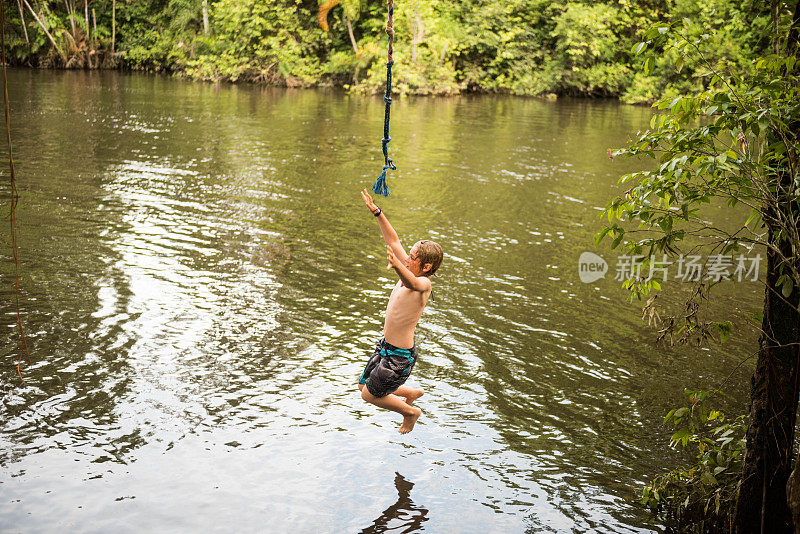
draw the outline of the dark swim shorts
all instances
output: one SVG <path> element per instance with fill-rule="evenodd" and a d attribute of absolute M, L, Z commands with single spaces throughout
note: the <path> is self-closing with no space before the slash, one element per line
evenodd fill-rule
<path fill-rule="evenodd" d="M 406 381 L 417 359 L 417 350 L 415 346 L 410 349 L 398 348 L 388 343 L 382 338 L 376 345 L 374 352 L 359 379 L 359 384 L 365 384 L 369 392 L 376 397 L 383 397 L 393 392 Z"/>

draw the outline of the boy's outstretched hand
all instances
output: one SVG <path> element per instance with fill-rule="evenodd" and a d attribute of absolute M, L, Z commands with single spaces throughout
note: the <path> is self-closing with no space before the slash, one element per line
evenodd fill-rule
<path fill-rule="evenodd" d="M 362 200 L 363 199 L 365 204 L 372 213 L 375 214 L 380 210 L 374 203 L 371 196 L 368 193 L 366 189 L 361 191 Z"/>

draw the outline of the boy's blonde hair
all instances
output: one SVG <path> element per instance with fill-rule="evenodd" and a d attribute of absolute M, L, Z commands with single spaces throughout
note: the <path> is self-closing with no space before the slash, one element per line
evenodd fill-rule
<path fill-rule="evenodd" d="M 428 271 L 422 274 L 429 277 L 435 274 L 435 273 L 443 261 L 443 253 L 442 248 L 438 243 L 428 240 L 422 240 L 417 243 L 417 254 L 420 261 L 420 265 L 424 267 L 425 264 L 430 264 L 432 268 Z"/>

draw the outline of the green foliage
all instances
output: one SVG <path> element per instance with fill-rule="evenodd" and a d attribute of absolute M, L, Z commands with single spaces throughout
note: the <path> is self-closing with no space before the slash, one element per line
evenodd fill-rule
<path fill-rule="evenodd" d="M 166 28 L 168 21 L 164 15 L 169 6 L 157 0 L 135 2 L 117 4 L 117 42 L 115 47 L 124 57 L 127 65 L 133 68 L 158 71 L 165 70 L 170 71 L 180 68 L 181 62 L 186 53 L 184 46 Z"/>
<path fill-rule="evenodd" d="M 628 189 L 608 202 L 604 212 L 609 222 L 596 237 L 598 243 L 610 236 L 612 248 L 645 258 L 644 264 L 687 250 L 729 257 L 740 250 L 768 250 L 767 290 L 790 297 L 800 284 L 800 233 L 797 220 L 800 182 L 796 165 L 800 155 L 800 72 L 796 46 L 765 50 L 762 43 L 769 40 L 767 29 L 785 37 L 791 25 L 791 13 L 781 9 L 774 30 L 766 25 L 758 8 L 723 2 L 677 3 L 676 11 L 692 6 L 692 18 L 657 23 L 643 33 L 630 50 L 641 67 L 640 79 L 652 82 L 638 94 L 660 94 L 649 129 L 612 154 L 640 158 L 651 163 L 650 169 L 625 175 L 619 181 Z M 746 446 L 744 416 L 728 422 L 721 413 L 706 408 L 707 392 L 690 392 L 691 404 L 671 411 L 664 420 L 676 426 L 670 444 L 695 451 L 695 463 L 656 478 L 643 492 L 642 502 L 676 521 L 680 530 L 727 531 Z M 705 322 L 699 319 L 698 309 L 718 280 L 706 274 L 691 294 L 680 317 L 666 320 L 660 338 L 680 335 L 682 340 L 729 339 L 734 326 L 731 321 Z M 634 298 L 662 289 L 654 281 L 635 275 L 624 282 Z M 762 47 L 758 57 L 729 45 L 732 38 Z M 728 224 L 712 221 L 717 210 L 727 209 Z M 658 317 L 651 295 L 645 308 L 645 316 Z M 710 23 L 695 24 L 700 15 Z M 761 327 L 763 318 L 757 316 L 754 323 Z"/>
<path fill-rule="evenodd" d="M 466 0 L 457 3 L 440 0 L 398 0 L 395 4 L 395 49 L 397 89 L 402 94 L 450 94 L 467 90 L 498 91 L 524 95 L 557 94 L 618 96 L 629 102 L 652 101 L 664 94 L 676 95 L 688 89 L 705 88 L 704 81 L 693 75 L 702 67 L 688 60 L 681 70 L 674 67 L 677 52 L 671 50 L 651 61 L 646 74 L 640 74 L 645 59 L 629 52 L 644 30 L 655 22 L 673 23 L 684 18 L 704 22 L 693 27 L 690 37 L 712 34 L 703 44 L 705 54 L 737 68 L 745 67 L 767 46 L 759 36 L 769 17 L 766 8 L 754 0 L 681 0 L 668 4 L 655 0 L 640 2 L 618 0 L 549 2 L 544 0 Z M 206 80 L 250 80 L 292 85 L 340 84 L 362 92 L 380 92 L 385 78 L 386 38 L 386 3 L 344 0 L 328 13 L 329 32 L 319 29 L 316 14 L 322 0 L 208 0 L 210 34 L 204 36 L 201 0 L 137 0 L 133 2 L 117 2 L 117 30 L 115 47 L 126 66 L 137 69 L 171 71 Z M 61 59 L 40 28 L 26 15 L 31 44 L 23 42 L 20 16 L 13 2 L 5 4 L 9 23 L 9 52 L 15 61 L 48 64 L 68 64 L 69 57 Z M 67 57 L 80 52 L 80 36 L 72 36 L 65 2 L 38 1 L 48 25 Z M 95 0 L 98 29 L 94 48 L 111 49 L 111 0 Z M 74 18 L 82 35 L 87 27 L 80 8 Z M 358 51 L 354 51 L 344 19 L 350 20 Z"/>
<path fill-rule="evenodd" d="M 516 0 L 497 2 L 490 0 L 469 0 L 460 4 L 460 9 L 450 13 L 449 20 L 452 34 L 456 42 L 451 48 L 454 58 L 457 78 L 469 89 L 504 90 L 519 94 L 536 94 L 551 90 L 550 78 L 555 74 L 555 66 L 545 65 L 553 45 L 551 34 L 555 8 L 550 2 L 535 0 L 527 2 Z"/>
<path fill-rule="evenodd" d="M 341 5 L 345 15 L 352 21 L 358 20 L 361 10 L 363 6 L 363 0 L 342 0 L 340 5 Z"/>
<path fill-rule="evenodd" d="M 800 121 L 800 88 L 796 56 L 766 54 L 745 70 L 731 64 L 728 58 L 710 58 L 705 55 L 708 43 L 717 39 L 713 34 L 694 35 L 691 21 L 674 25 L 659 24 L 645 32 L 643 41 L 631 49 L 637 55 L 653 50 L 644 62 L 645 72 L 655 57 L 673 57 L 677 67 L 692 62 L 694 74 L 689 83 L 705 89 L 659 99 L 653 106 L 660 112 L 653 116 L 649 130 L 641 133 L 614 155 L 653 158 L 656 168 L 624 175 L 619 182 L 631 187 L 609 202 L 605 210 L 609 223 L 597 237 L 598 243 L 607 236 L 614 237 L 612 247 L 649 258 L 676 254 L 685 240 L 692 246 L 707 244 L 711 252 L 726 255 L 758 245 L 774 247 L 778 242 L 768 242 L 763 226 L 762 214 L 777 209 L 796 194 L 778 187 L 775 180 L 781 169 L 791 169 L 798 154 L 797 138 L 788 125 Z M 738 226 L 731 229 L 716 228 L 708 219 L 704 206 L 710 203 L 749 207 Z M 786 276 L 780 283 L 789 293 L 800 278 L 798 258 L 786 258 L 781 266 Z M 641 279 L 630 279 L 625 284 L 638 298 L 652 291 L 652 285 Z M 797 232 L 787 227 L 784 234 L 777 233 L 778 240 L 791 238 Z"/>
<path fill-rule="evenodd" d="M 198 32 L 202 23 L 201 6 L 201 2 L 197 0 L 169 0 L 165 12 L 165 17 L 168 21 L 168 28 L 173 33 L 194 32 Z"/>
<path fill-rule="evenodd" d="M 766 53 L 768 39 L 764 39 L 770 23 L 770 14 L 767 4 L 753 0 L 742 2 L 727 0 L 684 0 L 676 3 L 668 17 L 661 19 L 665 26 L 680 27 L 683 38 L 695 45 L 688 55 L 682 47 L 668 46 L 662 49 L 657 40 L 650 43 L 660 53 L 645 57 L 641 56 L 634 62 L 644 72 L 638 82 L 646 81 L 647 86 L 643 87 L 636 83 L 630 84 L 620 97 L 627 102 L 652 102 L 659 98 L 673 98 L 677 95 L 700 91 L 707 87 L 707 79 L 698 75 L 712 67 L 719 71 L 737 71 L 742 74 L 749 72 L 754 59 Z"/>
<path fill-rule="evenodd" d="M 746 429 L 745 416 L 740 416 L 732 420 L 727 419 L 723 413 L 708 407 L 709 391 L 686 391 L 689 404 L 670 411 L 664 419 L 664 424 L 671 424 L 674 429 L 669 446 L 682 448 L 694 453 L 695 462 L 687 468 L 680 468 L 658 476 L 643 489 L 641 502 L 655 512 L 665 514 L 669 522 L 677 523 L 684 531 L 702 524 L 706 529 L 725 527 L 736 498 L 736 488 L 744 454 Z"/>
<path fill-rule="evenodd" d="M 624 61 L 619 44 L 622 23 L 619 11 L 616 7 L 605 4 L 584 5 L 580 3 L 568 2 L 563 12 L 555 17 L 555 27 L 551 33 L 554 38 L 561 74 L 561 89 L 571 88 L 581 93 L 606 95 L 617 94 L 630 82 L 630 70 Z"/>
<path fill-rule="evenodd" d="M 284 81 L 290 85 L 311 85 L 320 71 L 320 63 L 316 53 L 318 46 L 315 42 L 314 35 L 324 33 L 315 26 L 316 22 L 314 14 L 299 1 L 267 2 L 256 0 L 221 0 L 213 4 L 211 21 L 215 37 L 209 42 L 208 51 L 187 62 L 186 73 L 192 76 L 212 80 L 251 80 Z"/>

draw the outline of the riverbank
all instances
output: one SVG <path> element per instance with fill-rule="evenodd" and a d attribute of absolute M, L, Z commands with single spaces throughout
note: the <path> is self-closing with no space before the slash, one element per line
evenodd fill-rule
<path fill-rule="evenodd" d="M 125 73 L 156 74 L 205 82 L 258 85 L 280 88 L 335 88 L 358 94 L 378 94 L 384 92 L 385 80 L 380 84 L 369 84 L 364 81 L 355 83 L 345 83 L 333 77 L 316 80 L 305 80 L 290 76 L 285 78 L 276 73 L 272 75 L 260 73 L 248 73 L 236 78 L 208 75 L 204 76 L 182 70 L 166 70 L 162 68 L 132 68 L 126 64 L 124 56 L 120 54 L 114 56 L 104 53 L 98 53 L 72 57 L 64 64 L 59 65 L 57 58 L 47 58 L 38 65 L 18 64 L 12 66 L 19 69 L 60 71 L 113 71 Z M 509 89 L 499 88 L 466 87 L 462 85 L 443 87 L 413 88 L 401 83 L 394 83 L 393 93 L 402 96 L 454 96 L 466 94 L 481 95 L 511 95 L 553 100 L 563 97 L 576 97 L 604 99 L 619 99 L 618 95 L 571 94 L 567 92 L 560 94 L 551 92 L 543 93 L 515 93 Z M 650 103 L 648 102 L 630 102 L 631 103 Z"/>

